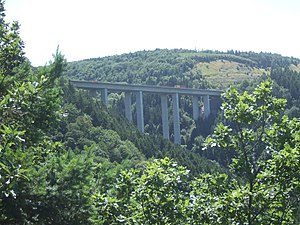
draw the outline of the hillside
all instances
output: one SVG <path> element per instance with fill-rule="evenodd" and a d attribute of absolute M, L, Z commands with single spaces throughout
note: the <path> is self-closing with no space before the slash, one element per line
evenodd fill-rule
<path fill-rule="evenodd" d="M 241 91 L 248 90 L 252 92 L 256 84 L 267 79 L 272 79 L 273 94 L 287 99 L 287 106 L 285 113 L 291 117 L 299 117 L 300 113 L 299 106 L 299 75 L 300 60 L 281 56 L 276 54 L 260 53 L 250 53 L 230 52 L 226 53 L 204 52 L 198 52 L 183 50 L 157 50 L 148 52 L 139 52 L 117 56 L 86 60 L 78 62 L 69 63 L 67 73 L 70 78 L 116 82 L 137 83 L 155 85 L 164 85 L 168 86 L 181 85 L 198 88 L 216 88 L 225 89 L 232 84 L 237 85 Z M 241 154 L 237 159 L 241 163 L 232 163 L 236 173 L 232 177 L 238 176 L 238 180 L 242 177 L 243 181 L 227 186 L 227 177 L 214 175 L 214 179 L 208 175 L 197 181 L 197 185 L 203 187 L 202 191 L 197 192 L 198 196 L 203 196 L 211 187 L 211 193 L 220 192 L 221 197 L 225 191 L 233 189 L 233 199 L 223 202 L 216 202 L 217 208 L 223 204 L 227 207 L 229 202 L 243 202 L 244 196 L 252 196 L 252 192 L 236 192 L 235 185 L 243 187 L 245 181 L 253 182 L 252 176 L 257 176 L 254 180 L 256 186 L 262 185 L 261 190 L 267 190 L 268 186 L 259 180 L 262 175 L 257 175 L 256 168 L 250 176 L 244 175 L 251 170 L 244 168 L 243 154 L 230 148 L 239 148 L 233 141 L 228 145 L 228 139 L 240 140 L 238 134 L 227 129 L 221 124 L 215 129 L 216 117 L 212 117 L 208 120 L 193 121 L 191 117 L 191 101 L 183 96 L 180 100 L 181 104 L 182 144 L 192 152 L 181 150 L 174 150 L 171 144 L 167 145 L 167 151 L 157 152 L 157 141 L 161 141 L 160 136 L 154 134 L 161 133 L 160 120 L 160 100 L 157 96 L 149 95 L 144 98 L 145 107 L 149 109 L 145 115 L 146 135 L 139 137 L 136 145 L 141 150 L 145 144 L 152 143 L 150 149 L 155 149 L 153 157 L 170 156 L 189 168 L 194 165 L 193 170 L 201 173 L 208 166 L 210 172 L 220 172 L 219 168 L 214 166 L 210 161 L 203 161 L 199 155 L 215 160 L 226 167 L 237 154 Z M 265 121 L 262 116 L 258 122 L 255 115 L 265 107 L 258 107 L 261 100 L 252 102 L 246 93 L 240 95 L 240 101 L 246 101 L 245 108 L 231 108 L 235 101 L 230 102 L 232 96 L 238 97 L 233 92 L 228 97 L 227 109 L 232 115 L 228 119 L 217 118 L 223 122 L 233 126 L 238 123 L 245 127 L 247 135 L 253 135 L 248 140 L 246 136 L 243 144 L 248 145 L 250 162 L 255 166 L 256 162 L 251 162 L 253 155 L 258 154 L 265 145 L 264 135 L 258 135 L 261 131 L 266 132 L 266 136 L 271 135 L 277 135 L 268 145 L 282 150 L 282 140 L 290 142 L 293 138 L 288 134 L 299 125 L 285 124 L 283 128 L 278 128 L 277 124 L 270 128 L 270 132 L 265 131 Z M 271 97 L 270 88 L 263 89 L 264 83 L 260 91 L 268 90 L 267 95 L 271 98 L 265 99 L 269 114 L 276 117 L 276 121 L 281 121 L 282 111 L 284 111 L 283 102 Z M 110 109 L 123 113 L 123 95 L 112 95 Z M 220 139 L 213 143 L 211 148 L 202 151 L 204 138 L 215 130 L 213 137 Z M 295 207 L 296 214 L 290 217 L 299 221 L 299 203 Z M 267 201 L 272 201 L 264 191 L 260 193 L 256 190 L 261 195 L 257 199 L 267 198 Z M 146 170 L 143 182 L 147 182 L 148 176 L 155 174 Z M 152 168 L 164 171 L 168 169 L 154 164 Z M 232 215 L 226 214 L 220 224 L 231 224 L 224 222 Z M 162 184 L 164 178 L 158 178 L 156 173 L 153 178 Z M 212 199 L 219 198 L 214 195 L 208 197 L 210 208 Z M 234 117 L 241 112 L 251 117 Z M 265 165 L 265 159 L 257 159 L 261 165 Z M 248 218 L 252 216 L 256 219 L 256 214 L 250 211 Z M 130 136 L 124 135 L 124 140 L 132 140 Z M 223 147 L 226 152 L 220 151 L 222 143 L 225 142 Z M 121 134 L 124 127 L 120 130 L 111 128 Z M 290 155 L 297 157 L 300 155 L 296 152 Z M 236 122 L 232 124 L 232 118 L 238 118 Z M 284 208 L 277 208 L 278 212 L 284 211 Z M 200 221 L 204 218 L 200 216 L 195 219 Z M 249 123 L 248 118 L 251 118 L 251 125 L 244 125 Z M 134 173 L 128 173 L 127 176 L 135 176 Z M 266 219 L 262 224 L 266 224 L 270 221 Z M 253 104 L 248 110 L 247 104 Z M 282 179 L 282 183 L 286 183 L 286 179 Z M 113 118 L 119 117 L 118 112 Z M 279 133 L 273 133 L 277 128 Z M 210 221 L 216 221 L 218 216 Z M 149 137 L 146 142 L 141 141 Z M 220 191 L 219 187 L 226 187 Z M 290 193 L 298 192 L 294 189 Z M 174 196 L 181 196 L 177 192 Z M 293 165 L 298 164 L 296 159 Z M 256 206 L 264 209 L 265 206 Z M 255 108 L 258 112 L 252 112 Z M 298 124 L 297 120 L 291 120 Z M 286 174 L 290 174 L 289 168 Z M 300 173 L 296 172 L 295 177 Z M 256 150 L 253 146 L 258 146 Z M 174 186 L 170 189 L 174 191 Z M 183 190 L 180 185 L 179 190 Z M 244 217 L 241 221 L 245 221 Z"/>
<path fill-rule="evenodd" d="M 277 54 L 231 51 L 226 52 L 210 51 L 205 51 L 199 52 L 190 50 L 178 49 L 170 50 L 162 49 L 158 49 L 154 51 L 143 51 L 107 57 L 90 59 L 68 63 L 66 74 L 71 79 L 106 81 L 109 82 L 122 82 L 136 84 L 141 84 L 167 86 L 181 85 L 186 87 L 195 88 L 215 88 L 224 90 L 233 84 L 237 86 L 240 86 L 241 90 L 251 90 L 254 85 L 269 77 L 274 80 L 274 94 L 278 97 L 283 97 L 288 99 L 288 103 L 286 113 L 292 116 L 296 116 L 300 115 L 300 111 L 297 97 L 295 93 L 298 87 L 295 82 L 280 81 L 279 78 L 283 79 L 278 73 L 278 68 L 291 68 L 286 73 L 284 77 L 296 76 L 297 72 L 300 67 L 300 60 L 295 58 L 285 57 Z M 191 99 L 181 96 L 180 102 L 181 114 L 181 126 L 182 142 L 188 149 L 200 152 L 203 139 L 212 131 L 215 122 L 216 114 L 212 115 L 208 120 L 193 121 L 192 116 L 192 106 Z M 152 134 L 162 133 L 161 118 L 160 100 L 159 96 L 149 94 L 144 96 L 144 107 L 149 109 L 145 112 L 145 133 Z M 110 107 L 117 109 L 124 116 L 123 96 L 115 93 L 109 96 Z M 170 126 L 171 132 L 172 137 L 172 126 Z"/>
<path fill-rule="evenodd" d="M 145 160 L 152 158 L 170 157 L 176 159 L 176 161 L 190 169 L 192 174 L 195 175 L 204 172 L 212 173 L 218 171 L 224 171 L 221 167 L 214 162 L 208 160 L 196 153 L 188 150 L 184 147 L 178 146 L 167 140 L 163 139 L 161 135 L 154 133 L 150 135 L 142 135 L 135 126 L 130 123 L 113 108 L 107 108 L 91 97 L 88 92 L 76 90 L 71 86 L 63 85 L 64 99 L 64 110 L 67 115 L 58 129 L 58 133 L 55 134 L 56 140 L 63 142 L 65 146 L 77 151 L 86 147 L 90 147 L 100 155 L 103 160 L 107 160 L 115 165 L 120 164 L 120 166 L 134 167 Z"/>
<path fill-rule="evenodd" d="M 229 51 L 225 53 L 216 51 L 205 51 L 199 52 L 190 50 L 176 49 L 172 50 L 158 49 L 154 51 L 144 51 L 107 57 L 83 60 L 68 63 L 67 76 L 73 79 L 95 80 L 113 82 L 120 82 L 167 86 L 182 85 L 195 88 L 226 88 L 231 84 L 238 83 L 244 80 L 252 81 L 257 79 L 263 75 L 269 75 L 272 67 L 276 66 L 293 68 L 295 71 L 299 70 L 300 64 L 300 60 L 294 58 L 284 57 L 277 54 L 247 52 Z"/>
<path fill-rule="evenodd" d="M 242 83 L 245 80 L 249 81 L 253 81 L 258 80 L 261 76 L 266 75 L 270 75 L 270 68 L 259 68 L 254 66 L 250 66 L 240 63 L 234 61 L 222 60 L 218 60 L 210 62 L 202 62 L 198 63 L 195 67 L 196 70 L 200 70 L 204 77 L 209 83 L 214 84 L 217 88 L 222 89 L 230 86 L 230 85 Z"/>

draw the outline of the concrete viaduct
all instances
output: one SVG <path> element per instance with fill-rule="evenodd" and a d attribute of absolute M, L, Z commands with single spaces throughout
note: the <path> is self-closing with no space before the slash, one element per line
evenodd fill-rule
<path fill-rule="evenodd" d="M 74 87 L 91 91 L 92 92 L 101 91 L 101 101 L 104 105 L 108 105 L 108 92 L 125 92 L 125 115 L 127 119 L 131 122 L 133 121 L 132 117 L 131 104 L 131 95 L 134 94 L 136 95 L 136 104 L 137 122 L 137 126 L 140 132 L 144 133 L 143 93 L 154 93 L 159 94 L 161 98 L 162 118 L 163 137 L 169 140 L 169 128 L 168 109 L 168 105 L 167 96 L 170 95 L 172 96 L 173 105 L 174 143 L 179 144 L 181 143 L 180 128 L 179 103 L 179 95 L 187 95 L 192 97 L 193 113 L 193 119 L 196 120 L 200 117 L 200 113 L 198 101 L 201 96 L 203 98 L 204 112 L 205 119 L 207 118 L 211 112 L 210 105 L 210 97 L 213 96 L 219 97 L 222 92 L 217 90 L 207 90 L 176 87 L 151 86 L 145 85 L 122 84 L 118 83 L 108 83 L 93 81 L 87 81 L 71 80 L 70 82 Z"/>

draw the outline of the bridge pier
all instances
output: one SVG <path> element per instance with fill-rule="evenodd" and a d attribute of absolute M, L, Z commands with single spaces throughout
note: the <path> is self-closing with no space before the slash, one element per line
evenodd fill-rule
<path fill-rule="evenodd" d="M 167 96 L 168 95 L 164 94 L 162 95 L 161 96 L 161 100 L 162 116 L 162 122 L 163 136 L 164 138 L 169 139 L 169 128 L 168 111 L 168 107 Z"/>
<path fill-rule="evenodd" d="M 195 121 L 199 118 L 200 114 L 199 111 L 198 96 L 193 95 L 192 98 L 193 114 L 193 118 Z"/>
<path fill-rule="evenodd" d="M 133 121 L 132 117 L 131 104 L 132 104 L 131 101 L 131 92 L 125 92 L 125 97 L 124 101 L 125 105 L 125 115 L 129 122 L 132 122 Z"/>
<path fill-rule="evenodd" d="M 138 91 L 137 93 L 136 91 L 136 105 L 137 121 L 137 126 L 141 133 L 144 133 L 144 123 L 143 106 L 143 100 L 142 91 Z"/>
<path fill-rule="evenodd" d="M 205 95 L 203 98 L 204 108 L 204 115 L 205 119 L 209 117 L 208 116 L 210 115 L 210 102 L 209 95 Z"/>
<path fill-rule="evenodd" d="M 199 98 L 202 97 L 204 108 L 204 115 L 205 119 L 208 118 L 211 113 L 214 113 L 214 109 L 210 109 L 217 103 L 214 103 L 214 97 L 219 97 L 222 91 L 214 90 L 205 90 L 186 88 L 178 88 L 154 86 L 110 83 L 106 83 L 91 81 L 70 81 L 75 87 L 85 89 L 90 91 L 91 95 L 95 97 L 98 91 L 101 91 L 101 101 L 104 105 L 108 105 L 108 90 L 111 92 L 125 92 L 125 97 L 124 101 L 125 105 L 125 117 L 131 122 L 133 121 L 131 107 L 131 94 L 135 92 L 136 99 L 137 126 L 141 133 L 144 133 L 144 125 L 143 102 L 143 93 L 158 93 L 161 97 L 162 117 L 163 131 L 163 135 L 166 139 L 170 139 L 168 112 L 168 95 L 172 95 L 174 127 L 174 140 L 175 144 L 181 144 L 180 127 L 180 122 L 179 95 L 185 95 L 192 96 L 193 110 L 193 119 L 196 120 L 200 117 Z"/>
<path fill-rule="evenodd" d="M 173 115 L 174 133 L 174 143 L 177 144 L 181 144 L 180 127 L 179 107 L 179 95 L 180 94 L 176 93 L 172 95 L 173 109 Z"/>
<path fill-rule="evenodd" d="M 108 104 L 108 89 L 106 88 L 102 89 L 101 90 L 101 103 L 105 105 L 106 107 Z"/>

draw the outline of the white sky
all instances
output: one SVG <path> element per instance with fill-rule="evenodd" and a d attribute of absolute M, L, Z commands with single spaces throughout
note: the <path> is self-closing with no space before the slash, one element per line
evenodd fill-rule
<path fill-rule="evenodd" d="M 6 21 L 18 21 L 21 25 L 21 36 L 25 43 L 26 55 L 34 66 L 43 65 L 50 61 L 58 45 L 68 61 L 72 61 L 138 51 L 139 50 L 150 50 L 158 48 L 184 48 L 191 49 L 234 50 L 277 53 L 287 56 L 300 57 L 300 0 L 6 0 L 5 6 L 6 10 Z"/>

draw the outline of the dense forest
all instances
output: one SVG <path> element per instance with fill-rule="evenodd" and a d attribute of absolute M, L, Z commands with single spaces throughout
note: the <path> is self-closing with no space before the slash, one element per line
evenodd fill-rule
<path fill-rule="evenodd" d="M 0 187 L 0 224 L 291 224 L 299 224 L 300 178 L 300 134 L 298 81 L 300 60 L 276 54 L 232 51 L 225 52 L 184 50 L 180 49 L 147 51 L 68 63 L 58 48 L 52 61 L 44 67 L 33 68 L 24 53 L 24 44 L 19 35 L 19 24 L 5 22 L 4 0 L 0 0 Z M 196 88 L 216 88 L 224 90 L 222 110 L 214 112 L 210 118 L 193 121 L 191 117 L 191 99 L 181 97 L 182 146 L 175 145 L 161 136 L 159 98 L 154 95 L 145 96 L 144 103 L 150 109 L 145 116 L 146 134 L 141 134 L 136 127 L 124 118 L 123 95 L 119 93 L 109 95 L 109 108 L 103 105 L 86 91 L 77 90 L 69 84 L 69 79 L 93 80 L 167 86 L 181 85 Z"/>

